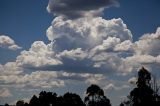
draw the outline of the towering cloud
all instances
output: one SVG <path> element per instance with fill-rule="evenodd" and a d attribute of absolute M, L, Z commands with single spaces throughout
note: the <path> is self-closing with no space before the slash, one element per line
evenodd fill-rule
<path fill-rule="evenodd" d="M 21 49 L 21 47 L 16 44 L 15 41 L 8 36 L 4 35 L 0 35 L 0 47 L 5 48 L 12 50 L 14 50 Z"/>
<path fill-rule="evenodd" d="M 97 16 L 101 16 L 100 15 L 105 8 L 112 6 L 118 5 L 117 0 L 49 0 L 49 5 L 48 3 L 47 10 L 51 13 L 52 13 L 57 16 L 61 16 L 67 18 L 74 19 L 87 16 L 93 17 Z"/>
<path fill-rule="evenodd" d="M 94 70 L 99 70 L 99 68 L 105 72 L 104 70 L 116 70 L 125 71 L 127 70 L 126 66 L 123 65 L 121 57 L 119 57 L 115 51 L 116 46 L 122 44 L 120 43 L 125 42 L 127 41 L 131 43 L 132 43 L 132 36 L 131 32 L 120 18 L 116 19 L 106 20 L 101 17 L 97 17 L 91 18 L 85 17 L 75 20 L 71 20 L 69 19 L 65 20 L 61 17 L 59 16 L 54 19 L 51 26 L 49 27 L 47 31 L 47 35 L 48 39 L 54 42 L 52 47 L 53 49 L 52 50 L 56 53 L 56 57 L 58 57 L 63 63 L 63 67 L 59 68 L 64 70 L 68 69 L 69 71 L 73 70 L 77 72 L 82 71 L 86 72 L 90 70 L 93 70 L 89 72 L 97 72 Z M 125 67 L 125 70 L 122 69 Z M 101 59 L 102 57 L 102 60 L 98 60 Z"/>
<path fill-rule="evenodd" d="M 130 31 L 120 18 L 118 19 L 107 20 L 103 19 L 100 17 L 89 19 L 87 17 L 76 20 L 64 20 L 60 17 L 58 17 L 53 20 L 52 25 L 48 28 L 47 32 L 47 36 L 49 40 L 54 41 L 56 42 L 54 43 L 56 48 L 59 48 L 59 50 L 63 50 L 67 49 L 68 50 L 78 48 L 82 48 L 87 49 L 92 48 L 103 43 L 103 41 L 108 39 L 110 37 L 114 37 L 120 40 L 120 42 L 127 40 L 132 40 L 132 35 Z"/>

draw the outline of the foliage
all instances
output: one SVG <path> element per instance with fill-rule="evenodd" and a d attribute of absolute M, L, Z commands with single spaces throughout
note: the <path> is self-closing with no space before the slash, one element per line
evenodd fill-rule
<path fill-rule="evenodd" d="M 160 101 L 157 99 L 160 98 L 160 96 L 158 96 L 157 92 L 158 92 L 156 88 L 156 93 L 154 90 L 151 85 L 152 85 L 151 80 L 151 73 L 143 67 L 139 70 L 138 75 L 138 79 L 136 83 L 137 87 L 135 88 L 131 91 L 129 97 L 128 95 L 128 100 L 123 102 L 124 103 L 119 104 L 122 106 L 160 106 Z"/>
<path fill-rule="evenodd" d="M 86 105 L 87 106 L 111 106 L 110 101 L 108 98 L 107 99 L 105 95 L 104 97 L 104 92 L 99 86 L 95 85 L 92 85 L 88 87 L 86 92 L 87 96 L 86 96 L 84 101 Z"/>

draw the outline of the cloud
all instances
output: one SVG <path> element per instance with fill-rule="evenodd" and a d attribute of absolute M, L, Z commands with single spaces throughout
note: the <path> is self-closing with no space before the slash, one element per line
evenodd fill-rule
<path fill-rule="evenodd" d="M 148 32 L 148 34 L 144 34 L 140 39 L 140 40 L 135 42 L 134 45 L 135 52 L 138 54 L 142 54 L 143 56 L 143 54 L 155 56 L 160 55 L 160 45 L 159 47 L 160 43 L 160 27 L 158 27 L 156 32 L 154 33 L 149 34 Z"/>
<path fill-rule="evenodd" d="M 47 5 L 47 10 L 51 13 L 52 13 L 57 16 L 64 16 L 62 17 L 73 19 L 83 17 L 89 16 L 92 17 L 99 16 L 105 8 L 112 6 L 117 6 L 118 4 L 118 0 L 99 0 L 101 1 L 93 0 L 75 0 L 77 1 L 73 0 L 49 0 L 48 7 Z"/>
<path fill-rule="evenodd" d="M 130 78 L 128 81 L 130 84 L 136 84 L 137 80 L 137 78 L 135 77 Z"/>
<path fill-rule="evenodd" d="M 120 39 L 115 37 L 109 37 L 105 40 L 103 40 L 103 43 L 93 48 L 90 53 L 90 56 L 92 56 L 96 54 L 102 52 L 104 52 L 107 51 L 105 52 L 109 51 L 113 51 L 114 47 L 118 44 L 120 43 Z"/>
<path fill-rule="evenodd" d="M 64 81 L 60 79 L 56 79 L 60 76 L 56 74 L 58 73 L 54 71 L 34 71 L 36 72 L 32 72 L 29 74 L 24 74 L 26 73 L 16 75 L 12 75 L 10 72 L 10 75 L 6 75 L 2 73 L 1 73 L 0 77 L 1 87 L 6 87 L 4 86 L 9 85 L 8 87 L 21 88 L 30 88 L 28 89 L 35 88 L 39 88 L 37 89 L 44 88 L 51 88 L 60 87 L 64 86 Z"/>
<path fill-rule="evenodd" d="M 57 73 L 55 72 L 41 71 L 35 71 L 37 72 L 33 72 L 29 75 L 27 75 L 27 74 L 23 77 L 25 82 L 28 82 L 26 86 L 32 86 L 34 88 L 51 88 L 60 87 L 64 86 L 64 81 L 59 79 L 55 79 L 57 78 Z"/>
<path fill-rule="evenodd" d="M 0 79 L 2 75 L 8 76 L 9 75 L 17 75 L 23 73 L 23 69 L 19 67 L 18 68 L 15 62 L 9 62 L 4 65 L 1 65 L 0 63 Z"/>
<path fill-rule="evenodd" d="M 30 49 L 22 51 L 15 61 L 17 65 L 25 69 L 35 69 L 35 71 L 40 70 L 56 71 L 60 71 L 65 70 L 66 72 L 85 73 L 93 73 L 95 74 L 102 73 L 107 75 L 107 73 L 116 73 L 116 74 L 120 73 L 124 75 L 133 71 L 142 65 L 148 66 L 159 65 L 159 58 L 158 45 L 157 47 L 159 36 L 159 27 L 156 32 L 157 33 L 147 34 L 143 35 L 138 41 L 132 43 L 132 36 L 131 32 L 123 22 L 120 18 L 116 19 L 106 20 L 99 17 L 93 18 L 91 21 L 86 18 L 82 18 L 75 20 L 64 20 L 60 17 L 58 17 L 53 20 L 52 24 L 47 31 L 48 37 L 51 42 L 52 43 L 46 44 L 42 41 L 35 41 L 32 45 Z M 144 47 L 143 49 L 139 49 L 142 42 L 147 42 L 150 41 L 150 45 L 143 45 L 147 47 Z M 153 49 L 147 46 L 154 45 Z M 149 52 L 148 51 L 155 51 L 155 53 Z M 143 50 L 144 49 L 148 50 L 147 51 Z"/>
<path fill-rule="evenodd" d="M 135 56 L 127 57 L 126 60 L 125 58 L 126 62 L 133 62 L 131 63 L 135 62 L 135 64 L 150 64 L 156 62 L 156 58 L 154 56 L 148 55 L 133 55 Z M 132 63 L 132 65 L 133 65 L 133 64 Z"/>
<path fill-rule="evenodd" d="M 108 91 L 113 90 L 118 90 L 119 91 L 120 90 L 127 89 L 131 86 L 125 85 L 119 86 L 115 86 L 115 85 L 111 83 L 109 84 L 108 85 L 104 87 L 104 90 Z"/>
<path fill-rule="evenodd" d="M 87 57 L 87 53 L 84 52 L 86 51 L 84 51 L 80 48 L 76 48 L 78 49 L 67 51 L 69 50 L 64 50 L 64 51 L 59 53 L 57 56 L 57 57 L 62 58 L 69 58 L 73 60 L 82 60 L 86 58 Z"/>
<path fill-rule="evenodd" d="M 114 51 L 120 52 L 124 52 L 122 51 L 127 52 L 132 51 L 133 53 L 133 46 L 132 48 L 133 44 L 130 40 L 126 40 L 120 43 L 115 46 Z"/>
<path fill-rule="evenodd" d="M 53 50 L 55 52 L 57 57 L 61 60 L 63 64 L 60 68 L 62 70 L 76 71 L 77 72 L 81 71 L 86 72 L 90 70 L 95 73 L 98 72 L 99 69 L 104 71 L 105 70 L 125 70 L 122 68 L 128 69 L 127 66 L 123 65 L 123 62 L 121 58 L 115 53 L 114 53 L 116 46 L 120 44 L 125 41 L 132 42 L 132 36 L 131 32 L 123 22 L 121 18 L 116 19 L 106 20 L 99 17 L 94 18 L 90 19 L 86 18 L 82 18 L 75 20 L 64 20 L 60 17 L 56 17 L 53 21 L 51 26 L 49 27 L 47 31 L 47 35 L 48 39 L 54 42 L 52 51 Z M 103 59 L 104 60 L 97 61 L 98 59 L 95 61 L 96 56 L 97 58 L 102 57 Z M 55 67 L 51 67 L 49 68 L 44 68 L 47 69 L 51 70 L 53 69 L 57 69 Z M 104 53 L 106 55 L 103 57 Z"/>
<path fill-rule="evenodd" d="M 116 19 L 106 20 L 99 17 L 94 18 L 90 19 L 86 18 L 82 18 L 75 20 L 65 20 L 61 17 L 56 17 L 53 21 L 51 26 L 48 29 L 46 33 L 48 38 L 51 42 L 50 44 L 46 44 L 42 41 L 37 41 L 32 44 L 31 48 L 27 52 L 26 50 L 22 51 L 20 56 L 18 56 L 16 62 L 19 66 L 31 68 L 41 70 L 64 70 L 68 72 L 78 72 L 76 73 L 83 72 L 88 73 L 88 71 L 92 73 L 99 73 L 98 69 L 101 70 L 101 73 L 114 72 L 113 70 L 125 73 L 131 72 L 133 68 L 126 65 L 124 59 L 119 55 L 118 51 L 123 51 L 125 54 L 129 50 L 133 48 L 132 37 L 131 31 L 127 27 L 125 23 L 120 18 Z M 124 44 L 129 44 L 128 47 Z M 121 46 L 126 46 L 125 49 Z"/>
<path fill-rule="evenodd" d="M 15 41 L 8 36 L 4 35 L 0 35 L 0 47 L 2 48 L 6 48 L 11 50 L 15 50 L 20 49 L 22 48 L 16 44 Z"/>
<path fill-rule="evenodd" d="M 132 40 L 132 35 L 130 30 L 128 29 L 127 28 L 126 24 L 123 23 L 122 19 L 118 18 L 119 19 L 106 20 L 99 17 L 92 19 L 83 18 L 76 20 L 64 20 L 60 17 L 56 17 L 53 21 L 51 26 L 48 29 L 46 33 L 49 40 L 54 41 L 55 41 L 55 48 L 59 49 L 57 50 L 62 50 L 66 49 L 69 50 L 78 48 L 87 49 L 92 48 L 103 43 L 103 40 L 107 40 L 109 36 L 110 37 L 114 37 L 119 38 L 121 42 L 127 40 Z"/>
<path fill-rule="evenodd" d="M 0 90 L 0 98 L 11 97 L 12 95 L 9 89 L 7 88 L 3 88 L 1 89 Z"/>
<path fill-rule="evenodd" d="M 40 67 L 52 65 L 58 65 L 63 63 L 58 59 L 55 56 L 54 50 L 53 52 L 52 50 L 52 46 L 50 44 L 46 45 L 43 41 L 35 41 L 31 46 L 31 47 L 27 52 L 26 50 L 22 51 L 20 55 L 17 57 L 16 64 L 17 62 L 18 66 L 31 67 Z"/>
<path fill-rule="evenodd" d="M 20 89 L 24 88 L 25 89 L 46 89 L 64 87 L 66 83 L 72 84 L 71 83 L 74 81 L 84 82 L 87 84 L 95 83 L 99 83 L 101 81 L 105 79 L 105 76 L 101 74 L 96 74 L 86 73 L 78 72 L 80 73 L 75 72 L 59 71 L 61 70 L 55 71 L 57 70 L 47 71 L 48 70 L 42 71 L 34 70 L 34 71 L 29 73 L 29 72 L 25 73 L 26 68 L 22 68 L 15 65 L 18 65 L 14 62 L 10 63 L 6 63 L 5 65 L 0 65 L 0 83 L 1 83 L 0 87 L 6 87 Z"/>

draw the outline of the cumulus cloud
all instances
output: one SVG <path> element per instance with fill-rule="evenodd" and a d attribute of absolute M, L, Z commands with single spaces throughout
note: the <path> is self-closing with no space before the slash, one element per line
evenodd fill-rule
<path fill-rule="evenodd" d="M 35 41 L 32 45 L 30 49 L 28 51 L 26 50 L 22 51 L 20 55 L 17 57 L 16 64 L 17 62 L 18 66 L 31 67 L 31 66 L 34 67 L 41 67 L 51 65 L 58 65 L 63 63 L 58 59 L 55 56 L 54 50 L 53 52 L 52 50 L 52 46 L 50 44 L 46 45 L 43 41 Z"/>
<path fill-rule="evenodd" d="M 20 49 L 22 48 L 16 44 L 15 41 L 8 36 L 4 35 L 0 35 L 0 47 L 2 48 L 6 48 L 11 50 L 15 50 Z"/>
<path fill-rule="evenodd" d="M 56 72 L 41 71 L 35 71 L 37 72 L 33 72 L 29 75 L 26 74 L 23 78 L 25 82 L 29 82 L 24 84 L 26 84 L 26 86 L 30 86 L 38 88 L 51 88 L 60 87 L 64 86 L 64 81 L 59 79 L 55 79 L 58 77 Z"/>
<path fill-rule="evenodd" d="M 84 72 L 86 73 L 80 72 L 76 73 L 78 72 L 59 71 L 61 70 L 55 71 L 57 70 L 47 71 L 48 70 L 42 71 L 34 70 L 34 71 L 29 73 L 28 71 L 26 74 L 26 68 L 21 66 L 22 67 L 16 66 L 19 65 L 15 62 L 9 62 L 3 65 L 0 65 L 0 83 L 1 83 L 0 87 L 10 87 L 18 89 L 19 88 L 37 89 L 47 89 L 60 87 L 64 87 L 66 83 L 70 83 L 69 84 L 73 81 L 79 81 L 88 84 L 94 83 L 98 83 L 105 79 L 106 77 L 102 74 L 95 74 Z M 28 68 L 27 70 L 29 70 Z"/>
<path fill-rule="evenodd" d="M 143 65 L 147 67 L 152 65 L 159 64 L 159 55 L 160 51 L 159 44 L 160 46 L 159 33 L 159 27 L 155 33 L 148 34 L 144 34 L 138 41 L 132 42 L 132 35 L 130 31 L 120 18 L 118 19 L 105 20 L 100 17 L 95 17 L 91 19 L 87 18 L 82 18 L 75 20 L 65 20 L 61 17 L 56 17 L 53 21 L 51 26 L 47 29 L 47 35 L 49 40 L 54 41 L 54 45 L 53 48 L 58 57 L 60 57 L 64 64 L 64 70 L 66 66 L 72 67 L 72 68 L 68 70 L 76 70 L 76 67 L 82 67 L 87 65 L 86 69 L 91 70 L 100 70 L 103 72 L 109 70 L 113 72 L 116 70 L 116 72 L 123 72 L 123 74 L 129 73 L 135 70 Z M 79 59 L 82 62 L 78 62 L 78 65 L 76 64 Z M 76 63 L 75 68 L 71 66 Z"/>
<path fill-rule="evenodd" d="M 17 66 L 15 62 L 9 62 L 4 65 L 1 65 L 0 63 L 0 79 L 2 75 L 7 75 L 5 76 L 12 75 L 17 75 L 22 73 L 23 71 L 23 69 Z"/>
<path fill-rule="evenodd" d="M 87 57 L 87 53 L 84 52 L 86 51 L 84 51 L 80 48 L 76 48 L 78 49 L 67 51 L 69 50 L 64 50 L 64 51 L 59 53 L 57 56 L 57 57 L 62 58 L 69 58 L 73 60 L 82 60 L 86 58 Z"/>
<path fill-rule="evenodd" d="M 121 52 L 125 51 L 126 52 L 132 51 L 133 53 L 133 44 L 130 40 L 126 40 L 120 43 L 115 46 L 114 51 L 118 51 Z"/>
<path fill-rule="evenodd" d="M 149 34 L 151 33 L 145 34 L 140 38 L 140 40 L 135 42 L 134 47 L 136 53 L 139 54 L 143 54 L 141 55 L 146 54 L 154 56 L 160 55 L 160 45 L 159 47 L 160 43 L 160 26 L 155 33 L 153 33 Z"/>
<path fill-rule="evenodd" d="M 128 57 L 124 60 L 129 63 L 130 61 L 133 66 L 134 62 L 136 64 L 148 64 L 155 63 L 156 62 L 156 58 L 154 56 L 148 55 L 133 55 L 135 56 Z"/>
<path fill-rule="evenodd" d="M 93 73 L 95 69 L 96 70 L 99 70 L 100 67 L 102 71 L 103 70 L 125 70 L 122 68 L 128 69 L 127 66 L 123 65 L 123 61 L 122 60 L 115 52 L 115 48 L 118 48 L 120 50 L 120 46 L 124 46 L 123 42 L 132 42 L 132 36 L 131 32 L 123 22 L 121 18 L 116 19 L 106 20 L 99 17 L 94 18 L 90 19 L 86 18 L 82 18 L 75 20 L 65 20 L 64 21 L 62 17 L 56 17 L 53 21 L 51 26 L 49 27 L 47 31 L 47 35 L 48 39 L 54 42 L 53 49 L 53 51 L 57 54 L 56 56 L 60 58 L 63 63 L 63 69 L 62 67 L 59 69 L 65 70 L 69 70 L 69 71 L 73 70 L 86 71 L 92 70 Z M 98 60 L 102 58 L 104 60 Z M 96 61 L 96 58 L 100 58 L 98 59 Z M 120 45 L 119 47 L 116 45 Z"/>
<path fill-rule="evenodd" d="M 22 88 L 39 88 L 37 89 L 44 88 L 51 88 L 60 87 L 64 86 L 64 81 L 56 78 L 58 78 L 58 77 L 57 73 L 53 71 L 54 72 L 50 71 L 34 71 L 36 72 L 32 72 L 29 74 L 24 74 L 26 73 L 15 75 L 6 75 L 2 73 L 0 77 L 1 86 L 10 85 L 7 87 Z"/>
<path fill-rule="evenodd" d="M 51 13 L 52 13 L 57 16 L 62 16 L 66 18 L 70 18 L 73 19 L 82 17 L 87 16 L 93 17 L 98 16 L 101 14 L 105 7 L 106 8 L 112 6 L 117 6 L 118 4 L 117 0 L 99 0 L 101 1 L 93 0 L 75 0 L 77 1 L 73 0 L 49 0 L 48 7 L 47 5 L 47 10 Z"/>
<path fill-rule="evenodd" d="M 12 95 L 9 89 L 7 88 L 3 88 L 1 89 L 0 90 L 0 98 L 11 97 Z"/>
<path fill-rule="evenodd" d="M 132 36 L 131 32 L 123 22 L 121 18 L 117 19 L 106 20 L 99 17 L 94 18 L 90 20 L 87 18 L 82 18 L 75 20 L 64 20 L 60 17 L 58 17 L 53 20 L 52 25 L 48 28 L 47 33 L 48 38 L 52 43 L 46 44 L 42 41 L 35 41 L 32 45 L 30 49 L 22 51 L 20 55 L 16 58 L 16 64 L 24 68 L 37 68 L 38 70 L 42 70 L 59 71 L 64 70 L 67 72 L 73 72 L 80 73 L 80 72 L 97 74 L 98 73 L 104 73 L 107 75 L 108 72 L 117 73 L 121 73 L 124 75 L 131 72 L 142 65 L 146 65 L 144 66 L 159 64 L 159 52 L 156 52 L 159 50 L 157 44 L 160 42 L 156 41 L 159 39 L 159 27 L 156 32 L 157 33 L 147 34 L 143 35 L 138 41 L 132 43 Z M 151 44 L 143 48 L 143 49 L 140 49 L 140 44 L 143 42 L 148 42 L 149 40 Z M 153 48 L 148 47 L 153 44 L 154 46 L 154 50 L 149 50 Z M 155 50 L 154 54 L 149 51 L 154 51 Z M 130 51 L 131 55 L 127 55 Z M 90 80 L 91 83 L 95 81 Z M 148 51 L 142 50 L 144 49 Z"/>
<path fill-rule="evenodd" d="M 67 50 L 79 48 L 86 49 L 92 48 L 103 43 L 103 40 L 107 40 L 109 36 L 110 37 L 115 37 L 120 39 L 120 41 L 131 40 L 132 40 L 132 35 L 130 30 L 128 29 L 127 28 L 126 24 L 123 23 L 122 19 L 118 18 L 119 19 L 106 20 L 99 17 L 92 19 L 83 18 L 76 20 L 64 20 L 60 17 L 56 17 L 53 21 L 51 26 L 48 28 L 47 32 L 47 36 L 51 41 L 55 41 L 55 47 L 56 47 L 60 50 L 62 50 L 67 49 Z"/>
<path fill-rule="evenodd" d="M 109 51 L 113 51 L 114 47 L 118 44 L 120 43 L 120 39 L 115 37 L 109 37 L 105 40 L 103 40 L 103 43 L 93 48 L 90 53 L 90 56 L 92 56 L 96 54 L 102 52 L 104 52 L 107 51 L 105 52 Z"/>

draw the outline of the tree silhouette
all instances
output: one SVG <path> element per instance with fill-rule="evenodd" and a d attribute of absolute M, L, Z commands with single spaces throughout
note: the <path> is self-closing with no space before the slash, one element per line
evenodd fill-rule
<path fill-rule="evenodd" d="M 151 73 L 143 67 L 138 71 L 138 79 L 136 83 L 137 87 L 135 88 L 131 91 L 129 97 L 128 95 L 128 100 L 123 102 L 122 104 L 126 106 L 160 106 L 156 104 L 160 103 L 158 101 L 158 100 L 155 99 L 159 97 L 159 96 L 156 97 L 154 93 L 155 93 L 151 86 Z M 156 95 L 158 95 L 157 93 Z"/>
<path fill-rule="evenodd" d="M 55 93 L 43 91 L 42 90 L 39 94 L 39 97 L 38 97 L 34 95 L 31 99 L 29 103 L 30 104 L 25 104 L 22 106 L 85 106 L 85 105 L 79 95 L 78 95 L 74 93 L 67 93 L 62 96 L 57 96 L 57 94 Z"/>
<path fill-rule="evenodd" d="M 24 106 L 24 101 L 23 100 L 19 100 L 18 102 L 17 100 L 16 106 Z"/>
<path fill-rule="evenodd" d="M 39 101 L 37 97 L 38 96 L 33 95 L 33 96 L 30 101 L 29 105 L 32 106 L 34 106 L 39 105 Z"/>
<path fill-rule="evenodd" d="M 10 105 L 6 103 L 4 106 L 8 106 Z"/>
<path fill-rule="evenodd" d="M 105 95 L 104 97 L 104 92 L 99 86 L 92 84 L 92 85 L 88 87 L 86 92 L 87 96 L 85 97 L 84 102 L 86 105 L 87 106 L 111 106 L 110 101 L 108 98 L 107 99 Z"/>
<path fill-rule="evenodd" d="M 79 95 L 71 93 L 67 92 L 69 93 L 64 94 L 63 98 L 63 102 L 65 106 L 85 106 Z"/>
<path fill-rule="evenodd" d="M 104 95 L 104 91 L 97 85 L 93 84 L 89 86 L 86 91 L 87 96 L 85 97 L 84 102 L 82 100 L 80 96 L 74 93 L 70 93 L 68 92 L 66 93 L 62 96 L 57 96 L 57 94 L 52 92 L 41 91 L 39 94 L 39 96 L 33 95 L 33 97 L 31 98 L 29 103 L 26 103 L 22 100 L 17 101 L 16 106 L 111 106 L 110 100 Z M 158 83 L 157 85 L 156 78 L 151 78 L 151 73 L 143 67 L 138 71 L 138 76 L 136 84 L 137 87 L 134 88 L 127 97 L 128 100 L 122 102 L 119 106 L 160 106 L 160 96 L 158 92 L 159 90 Z M 5 106 L 10 106 L 7 104 L 5 104 Z M 152 79 L 152 83 L 151 81 Z"/>

